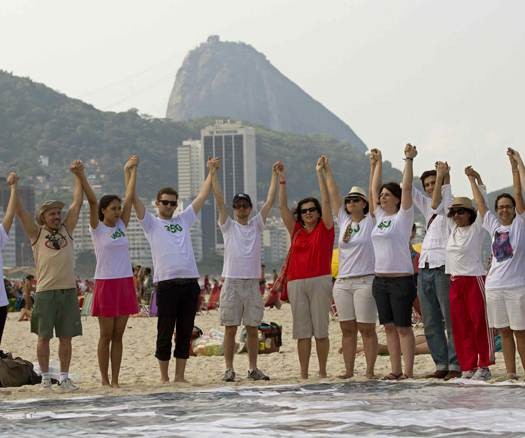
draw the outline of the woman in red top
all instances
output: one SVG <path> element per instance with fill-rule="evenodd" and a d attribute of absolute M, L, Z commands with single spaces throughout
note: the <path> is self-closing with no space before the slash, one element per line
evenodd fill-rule
<path fill-rule="evenodd" d="M 329 313 L 332 297 L 331 260 L 335 234 L 330 201 L 326 183 L 325 169 L 326 157 L 321 156 L 317 162 L 316 169 L 321 196 L 321 203 L 315 198 L 306 198 L 299 201 L 294 215 L 288 207 L 284 165 L 280 164 L 278 168 L 279 176 L 279 201 L 281 217 L 292 239 L 287 271 L 289 301 L 291 305 L 293 321 L 293 338 L 297 339 L 298 353 L 302 378 L 308 378 L 309 362 L 311 350 L 311 337 L 315 336 L 316 348 L 319 364 L 319 377 L 326 377 L 326 366 L 329 349 L 328 327 L 329 323 Z"/>

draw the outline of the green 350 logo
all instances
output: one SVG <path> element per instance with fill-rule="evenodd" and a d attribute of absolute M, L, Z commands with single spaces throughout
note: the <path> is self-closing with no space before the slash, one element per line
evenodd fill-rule
<path fill-rule="evenodd" d="M 181 232 L 184 229 L 178 224 L 172 224 L 168 225 L 164 225 L 164 227 L 168 232 L 173 233 Z"/>
<path fill-rule="evenodd" d="M 389 228 L 391 224 L 391 220 L 383 220 L 382 222 L 378 224 L 378 228 L 381 230 L 383 230 Z"/>
<path fill-rule="evenodd" d="M 124 230 L 123 232 L 119 227 L 112 235 L 111 233 L 111 239 L 115 240 L 125 236 Z"/>

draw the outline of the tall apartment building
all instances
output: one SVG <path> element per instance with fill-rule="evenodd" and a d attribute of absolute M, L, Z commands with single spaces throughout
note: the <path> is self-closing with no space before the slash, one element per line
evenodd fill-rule
<path fill-rule="evenodd" d="M 205 169 L 202 144 L 200 140 L 185 140 L 177 149 L 178 180 L 177 190 L 179 194 L 179 208 L 182 209 L 195 198 L 199 191 L 205 175 Z M 202 243 L 202 212 L 199 212 L 197 221 L 192 226 L 190 230 L 194 254 L 197 262 L 201 261 L 203 256 Z"/>
<path fill-rule="evenodd" d="M 249 194 L 255 207 L 257 203 L 256 178 L 256 145 L 254 128 L 243 126 L 241 122 L 221 121 L 216 121 L 215 125 L 208 126 L 201 131 L 201 140 L 203 147 L 203 157 L 221 157 L 221 169 L 219 173 L 219 177 L 227 206 L 230 206 L 235 194 L 241 192 Z M 223 249 L 222 236 L 217 225 L 217 212 L 214 198 L 210 197 L 204 206 L 202 212 L 203 251 L 210 251 L 222 253 Z M 206 164 L 203 159 L 202 167 L 205 172 Z"/>
<path fill-rule="evenodd" d="M 268 264 L 279 265 L 283 263 L 288 251 L 290 244 L 290 236 L 285 226 L 280 218 L 274 217 L 268 217 L 267 219 L 265 228 L 263 232 L 263 240 L 262 238 L 264 253 L 264 262 Z"/>
<path fill-rule="evenodd" d="M 20 266 L 30 266 L 34 264 L 30 241 L 29 240 L 24 232 L 20 222 L 17 218 L 10 233 L 10 240 L 13 242 L 9 245 L 14 245 L 15 260 L 13 265 Z M 34 188 L 31 186 L 18 186 L 18 196 L 24 206 L 33 217 L 35 213 L 35 197 Z M 7 207 L 9 199 L 9 188 L 4 177 L 0 177 L 0 203 L 2 212 L 4 212 Z"/>
<path fill-rule="evenodd" d="M 15 246 L 16 238 L 16 226 L 14 222 L 8 234 L 9 239 L 4 247 L 2 251 L 3 263 L 4 267 L 16 267 L 16 244 Z M 2 223 L 4 218 L 4 211 L 0 208 L 0 223 Z"/>

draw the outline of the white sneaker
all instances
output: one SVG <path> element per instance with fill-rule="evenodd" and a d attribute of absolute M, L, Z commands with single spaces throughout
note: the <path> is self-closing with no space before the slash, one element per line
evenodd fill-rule
<path fill-rule="evenodd" d="M 51 390 L 52 388 L 52 383 L 51 378 L 47 377 L 48 378 L 42 378 L 40 386 L 41 391 L 42 390 Z"/>
<path fill-rule="evenodd" d="M 462 372 L 461 377 L 463 379 L 471 379 L 475 374 L 476 370 L 474 369 L 466 371 L 464 371 Z"/>
<path fill-rule="evenodd" d="M 63 392 L 73 392 L 79 389 L 79 387 L 73 383 L 71 379 L 70 378 L 66 378 L 66 379 L 59 383 L 59 389 Z"/>
<path fill-rule="evenodd" d="M 491 379 L 491 372 L 489 368 L 487 367 L 479 367 L 474 374 L 471 379 L 474 380 L 483 381 L 487 381 Z"/>

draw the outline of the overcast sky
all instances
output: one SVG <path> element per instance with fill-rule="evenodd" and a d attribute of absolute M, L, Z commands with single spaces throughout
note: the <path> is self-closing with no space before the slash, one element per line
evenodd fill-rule
<path fill-rule="evenodd" d="M 275 67 L 350 125 L 369 147 L 380 147 L 397 168 L 402 168 L 402 147 L 408 140 L 418 145 L 420 155 L 414 164 L 417 173 L 429 168 L 436 159 L 446 159 L 452 164 L 455 193 L 468 193 L 462 170 L 467 163 L 478 168 L 491 191 L 511 184 L 510 170 L 505 155 L 505 147 L 510 144 L 525 153 L 525 24 L 525 0 L 450 0 L 354 0 L 272 0 L 146 1 L 0 0 L 0 68 L 32 79 L 105 110 L 120 111 L 135 107 L 142 112 L 163 118 L 176 73 L 187 52 L 216 33 L 224 40 L 247 42 L 265 55 Z"/>

